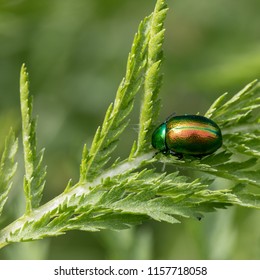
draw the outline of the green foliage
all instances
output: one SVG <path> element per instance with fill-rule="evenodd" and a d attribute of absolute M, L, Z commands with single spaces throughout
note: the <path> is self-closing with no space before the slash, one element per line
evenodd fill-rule
<path fill-rule="evenodd" d="M 163 22 L 165 18 L 167 9 L 164 1 L 158 1 L 155 8 L 154 13 L 144 19 L 141 23 L 133 41 L 132 48 L 127 60 L 126 74 L 119 86 L 114 103 L 110 105 L 106 113 L 102 127 L 98 127 L 91 146 L 89 153 L 83 152 L 82 168 L 85 170 L 83 175 L 81 171 L 81 181 L 84 179 L 90 181 L 100 174 L 103 168 L 109 160 L 111 154 L 115 149 L 120 136 L 126 127 L 129 121 L 127 118 L 133 107 L 134 98 L 140 87 L 144 82 L 144 91 L 140 117 L 140 129 L 138 143 L 138 149 L 141 149 L 146 139 L 146 135 L 154 118 L 158 113 L 158 108 L 152 112 L 152 104 L 157 107 L 157 99 L 161 78 L 159 75 L 162 53 L 161 49 L 164 36 Z"/>
<path fill-rule="evenodd" d="M 162 46 L 164 38 L 165 31 L 162 24 L 166 16 L 167 8 L 164 2 L 157 2 L 154 13 L 151 18 L 150 26 L 150 30 L 148 39 L 147 54 L 147 62 L 145 71 L 144 76 L 144 91 L 142 97 L 142 101 L 140 113 L 140 125 L 138 139 L 137 150 L 136 152 L 150 149 L 150 141 L 153 128 L 153 125 L 157 119 L 159 112 L 160 104 L 160 100 L 158 99 L 158 95 L 162 80 L 162 76 L 159 71 L 161 66 L 163 53 L 162 52 Z"/>
<path fill-rule="evenodd" d="M 8 194 L 11 188 L 12 183 L 12 179 L 15 173 L 17 166 L 17 165 L 14 160 L 15 155 L 17 151 L 18 146 L 18 142 L 15 138 L 12 129 L 7 137 L 6 136 L 5 147 L 2 156 L 1 160 L 0 173 L 0 216 L 2 213 L 3 208 L 8 196 Z"/>
<path fill-rule="evenodd" d="M 24 191 L 26 199 L 26 211 L 29 212 L 34 208 L 38 207 L 40 203 L 45 182 L 46 167 L 42 167 L 43 151 L 42 149 L 39 153 L 37 153 L 36 144 L 36 120 L 32 118 L 32 98 L 29 94 L 29 83 L 28 74 L 24 64 L 21 69 L 20 82 L 20 93 L 21 107 L 22 123 L 22 127 L 24 154 L 24 164 L 25 168 L 24 185 Z"/>
<path fill-rule="evenodd" d="M 200 160 L 190 157 L 179 160 L 175 157 L 158 154 L 151 150 L 150 143 L 151 134 L 159 111 L 159 100 L 158 95 L 162 78 L 159 72 L 162 60 L 162 45 L 164 37 L 164 21 L 167 9 L 165 1 L 158 0 L 154 12 L 142 21 L 135 36 L 127 62 L 126 73 L 118 89 L 114 103 L 109 106 L 102 125 L 97 130 L 89 150 L 85 144 L 83 148 L 79 182 L 73 186 L 70 180 L 63 193 L 43 205 L 39 205 L 43 190 L 46 170 L 42 165 L 43 152 L 36 153 L 36 123 L 32 116 L 32 100 L 29 94 L 28 75 L 23 65 L 21 73 L 21 103 L 25 170 L 24 189 L 26 200 L 26 213 L 11 224 L 0 231 L 0 247 L 15 242 L 35 240 L 51 236 L 57 236 L 71 230 L 97 231 L 103 229 L 121 230 L 140 223 L 147 219 L 176 223 L 182 218 L 190 218 L 201 219 L 204 213 L 229 206 L 236 205 L 260 209 L 260 197 L 255 190 L 260 186 L 259 179 L 259 115 L 257 110 L 260 105 L 260 84 L 256 80 L 228 100 L 226 94 L 221 96 L 211 107 L 206 114 L 219 124 L 223 132 L 224 145 L 219 151 Z M 135 96 L 143 84 L 139 134 L 127 159 L 118 160 L 109 166 L 109 161 L 112 153 L 116 148 L 121 135 L 128 124 L 129 115 L 134 105 Z M 2 209 L 8 193 L 15 168 L 13 157 L 17 147 L 17 142 L 12 134 L 7 140 L 1 164 L 1 184 L 0 209 Z M 160 161 L 175 171 L 159 172 L 152 165 Z M 228 180 L 229 188 L 222 187 L 219 178 Z M 184 175 L 175 169 L 175 167 L 193 171 Z"/>

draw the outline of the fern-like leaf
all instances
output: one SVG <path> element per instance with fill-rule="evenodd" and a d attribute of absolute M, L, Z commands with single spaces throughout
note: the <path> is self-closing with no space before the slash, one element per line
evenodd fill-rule
<path fill-rule="evenodd" d="M 163 52 L 162 51 L 162 46 L 164 39 L 164 35 L 165 31 L 163 23 L 166 16 L 167 8 L 165 1 L 158 1 L 155 7 L 155 12 L 152 14 L 148 45 L 147 54 L 148 58 L 145 71 L 144 87 L 144 91 L 142 97 L 142 101 L 140 113 L 140 125 L 138 139 L 138 143 L 136 149 L 138 154 L 138 151 L 145 151 L 150 149 L 150 140 L 152 131 L 154 127 L 154 124 L 157 119 L 159 112 L 160 102 L 158 98 L 158 94 L 160 89 L 162 79 L 162 75 L 160 73 L 160 69 L 162 61 Z"/>
<path fill-rule="evenodd" d="M 1 216 L 3 208 L 7 199 L 9 191 L 10 191 L 12 184 L 12 179 L 14 175 L 17 168 L 17 163 L 15 163 L 14 158 L 15 154 L 16 154 L 18 146 L 18 141 L 15 137 L 13 132 L 12 129 L 6 138 L 5 143 L 5 147 L 2 155 L 0 169 L 0 216 Z"/>
<path fill-rule="evenodd" d="M 46 167 L 42 167 L 43 153 L 45 152 L 42 150 L 37 154 L 36 141 L 36 120 L 32 118 L 32 98 L 29 94 L 29 84 L 28 73 L 24 64 L 21 69 L 20 82 L 20 96 L 21 106 L 22 124 L 24 155 L 25 172 L 24 183 L 24 189 L 26 200 L 26 211 L 29 212 L 34 208 L 38 207 L 40 203 L 45 182 Z"/>
<path fill-rule="evenodd" d="M 119 138 L 129 121 L 128 116 L 133 107 L 134 98 L 140 87 L 143 81 L 144 72 L 148 59 L 146 59 L 148 48 L 154 57 L 156 52 L 156 51 L 152 52 L 151 41 L 154 40 L 156 30 L 158 29 L 160 19 L 162 24 L 164 18 L 160 18 L 162 13 L 165 13 L 165 8 L 162 12 L 161 8 L 165 6 L 164 1 L 159 1 L 154 11 L 150 16 L 145 18 L 140 24 L 137 32 L 134 38 L 131 51 L 128 57 L 126 73 L 118 89 L 114 103 L 110 105 L 106 113 L 104 121 L 101 127 L 98 128 L 89 151 L 88 158 L 83 158 L 82 162 L 85 162 L 85 167 L 81 170 L 84 170 L 85 174 L 81 174 L 81 178 L 86 178 L 86 180 L 93 180 L 94 177 L 101 173 L 102 169 L 109 160 L 111 154 L 116 147 Z M 148 68 L 151 69 L 151 64 L 155 64 L 153 60 L 152 62 L 148 62 L 149 66 Z M 162 41 L 163 34 L 161 34 L 160 38 Z M 158 18 L 159 18 L 155 24 L 154 21 Z"/>

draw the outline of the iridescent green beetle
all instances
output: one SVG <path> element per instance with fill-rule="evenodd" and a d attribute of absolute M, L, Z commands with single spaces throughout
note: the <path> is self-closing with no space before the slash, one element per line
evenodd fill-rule
<path fill-rule="evenodd" d="M 212 120 L 202 116 L 196 115 L 182 115 L 178 116 L 174 116 L 169 118 L 163 123 L 157 127 L 153 133 L 152 138 L 152 146 L 156 149 L 165 154 L 172 154 L 180 158 L 182 158 L 184 154 L 199 157 L 211 154 L 221 147 L 222 143 L 222 136 L 221 131 L 217 124 Z"/>

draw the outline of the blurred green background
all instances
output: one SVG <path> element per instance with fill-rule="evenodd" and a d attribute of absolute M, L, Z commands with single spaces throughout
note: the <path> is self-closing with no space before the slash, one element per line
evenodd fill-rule
<path fill-rule="evenodd" d="M 19 75 L 21 64 L 25 61 L 30 74 L 30 88 L 34 98 L 34 114 L 39 116 L 38 123 L 38 147 L 45 147 L 45 163 L 48 167 L 47 181 L 44 197 L 44 202 L 62 192 L 71 177 L 75 183 L 78 178 L 81 153 L 84 141 L 90 144 L 96 128 L 101 123 L 108 105 L 113 101 L 116 90 L 124 74 L 127 56 L 135 33 L 141 19 L 152 11 L 156 1 L 118 0 L 48 0 L 42 1 L 0 0 L 0 125 L 1 149 L 6 134 L 11 125 L 20 136 L 19 85 Z M 220 0 L 216 1 L 200 0 L 176 0 L 168 2 L 170 8 L 166 22 L 166 36 L 164 48 L 165 59 L 163 67 L 164 81 L 161 91 L 162 105 L 160 121 L 172 113 L 204 113 L 217 96 L 227 91 L 234 94 L 245 85 L 260 76 L 260 0 Z M 260 211 L 232 207 L 228 209 L 208 214 L 200 221 L 188 219 L 179 224 L 170 225 L 165 223 L 147 222 L 140 226 L 121 232 L 102 231 L 97 233 L 71 232 L 63 236 L 24 244 L 14 244 L 3 249 L 0 253 L 0 259 L 260 259 Z M 22 155 L 20 142 L 19 161 L 20 167 L 4 213 L 6 217 L 0 219 L 1 227 L 23 213 L 24 205 L 22 190 Z M 132 140 L 137 136 L 138 120 L 138 105 L 131 116 L 131 124 L 125 134 L 126 140 L 117 153 L 123 156 L 129 152 Z"/>

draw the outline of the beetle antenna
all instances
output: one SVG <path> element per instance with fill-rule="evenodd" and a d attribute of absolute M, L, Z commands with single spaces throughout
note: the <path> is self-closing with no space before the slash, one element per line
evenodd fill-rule
<path fill-rule="evenodd" d="M 166 122 L 171 118 L 176 115 L 176 112 L 173 112 L 172 114 L 167 117 L 165 122 Z"/>

